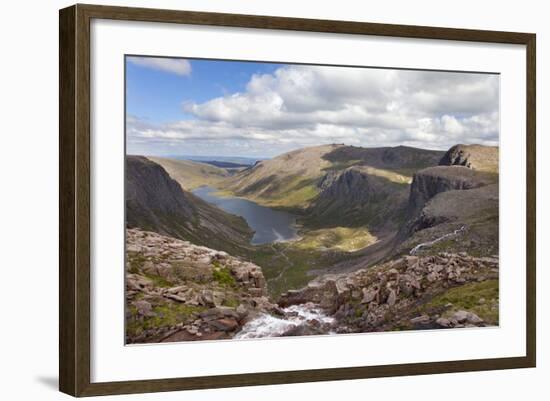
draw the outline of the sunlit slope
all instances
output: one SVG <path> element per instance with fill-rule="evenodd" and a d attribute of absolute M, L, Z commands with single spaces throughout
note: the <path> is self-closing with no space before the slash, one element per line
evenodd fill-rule
<path fill-rule="evenodd" d="M 194 161 L 184 160 L 179 160 L 167 158 L 155 157 L 148 157 L 148 159 L 162 166 L 170 176 L 180 184 L 185 190 L 192 190 L 203 185 L 216 185 L 222 180 L 230 175 L 225 169 L 208 164 Z"/>

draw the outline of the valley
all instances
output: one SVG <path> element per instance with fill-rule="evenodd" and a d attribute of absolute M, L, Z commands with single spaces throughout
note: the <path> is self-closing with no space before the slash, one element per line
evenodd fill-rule
<path fill-rule="evenodd" d="M 370 148 L 334 144 L 298 149 L 245 167 L 212 159 L 207 162 L 143 156 L 126 156 L 127 266 L 127 342 L 175 341 L 396 330 L 484 326 L 498 324 L 498 148 L 478 145 L 457 145 L 444 152 L 403 146 Z M 456 296 L 467 290 L 466 302 Z"/>

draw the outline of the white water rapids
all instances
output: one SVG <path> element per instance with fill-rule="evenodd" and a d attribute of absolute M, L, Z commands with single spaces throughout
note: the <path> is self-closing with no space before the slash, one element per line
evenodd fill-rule
<path fill-rule="evenodd" d="M 281 336 L 290 329 L 302 325 L 306 325 L 315 320 L 323 324 L 330 324 L 334 322 L 334 318 L 325 315 L 321 309 L 310 303 L 299 305 L 293 305 L 282 310 L 285 312 L 285 317 L 277 317 L 264 313 L 261 314 L 257 317 L 244 325 L 242 329 L 234 338 L 237 339 L 246 339 L 268 337 L 274 337 Z"/>

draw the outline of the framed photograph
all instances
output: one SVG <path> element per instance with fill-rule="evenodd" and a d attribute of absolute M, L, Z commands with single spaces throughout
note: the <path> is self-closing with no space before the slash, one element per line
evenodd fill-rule
<path fill-rule="evenodd" d="M 60 391 L 76 396 L 147 392 L 535 367 L 535 34 L 86 5 L 75 5 L 60 11 Z"/>

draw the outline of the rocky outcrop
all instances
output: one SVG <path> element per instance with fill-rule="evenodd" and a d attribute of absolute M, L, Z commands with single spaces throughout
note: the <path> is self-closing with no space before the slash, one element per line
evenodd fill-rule
<path fill-rule="evenodd" d="M 446 166 L 450 166 L 454 165 L 459 166 L 464 166 L 472 169 L 489 172 L 498 173 L 499 161 L 499 151 L 498 147 L 478 145 L 467 145 L 459 144 L 450 148 L 440 160 L 439 165 Z"/>
<path fill-rule="evenodd" d="M 494 316 L 498 314 L 498 298 L 490 300 L 491 322 L 485 321 L 473 311 L 465 311 L 460 304 L 456 306 L 448 303 L 444 297 L 451 291 L 482 283 L 496 284 L 498 277 L 498 259 L 494 257 L 477 258 L 462 254 L 441 253 L 437 255 L 427 257 L 407 256 L 371 268 L 359 270 L 353 273 L 336 275 L 325 275 L 314 280 L 301 290 L 290 291 L 282 295 L 278 305 L 284 307 L 311 302 L 317 304 L 338 321 L 337 330 L 341 332 L 358 332 L 381 331 L 400 329 L 480 326 L 495 324 Z M 466 291 L 469 295 L 467 302 L 475 304 L 472 298 L 476 297 L 476 290 Z M 479 298 L 478 302 L 488 303 L 487 299 Z"/>
<path fill-rule="evenodd" d="M 194 243 L 232 252 L 237 248 L 248 245 L 253 233 L 243 218 L 228 214 L 186 191 L 159 165 L 144 157 L 138 156 L 126 156 L 126 225 L 131 228 L 139 228 L 156 232 L 178 238 L 192 241 Z"/>
<path fill-rule="evenodd" d="M 408 253 L 414 249 L 431 254 L 443 251 L 454 252 L 466 252 L 478 255 L 490 255 L 498 252 L 498 219 L 499 213 L 498 175 L 475 170 L 464 166 L 438 166 L 422 170 L 414 175 L 410 191 L 407 212 L 407 220 L 401 227 L 396 237 L 397 244 L 394 248 L 393 254 Z"/>
<path fill-rule="evenodd" d="M 279 308 L 270 302 L 267 296 L 266 282 L 260 267 L 252 263 L 230 256 L 226 253 L 158 234 L 137 229 L 128 229 L 126 241 L 126 339 L 128 343 L 174 341 L 231 338 L 251 319 L 261 313 L 280 313 Z"/>
<path fill-rule="evenodd" d="M 367 166 L 353 166 L 340 171 L 329 171 L 319 183 L 320 191 L 318 196 L 307 210 L 307 216 L 303 220 L 310 226 L 326 226 L 333 222 L 342 225 L 356 226 L 362 223 L 375 230 L 390 226 L 395 225 L 394 219 L 405 209 L 408 186 L 405 177 L 385 171 L 386 177 L 381 175 L 381 171 Z"/>
<path fill-rule="evenodd" d="M 414 175 L 410 190 L 409 201 L 409 213 L 413 215 L 419 212 L 429 200 L 440 193 L 453 190 L 466 190 L 481 187 L 493 183 L 491 179 L 466 167 L 460 166 L 437 166 L 421 170 Z"/>

